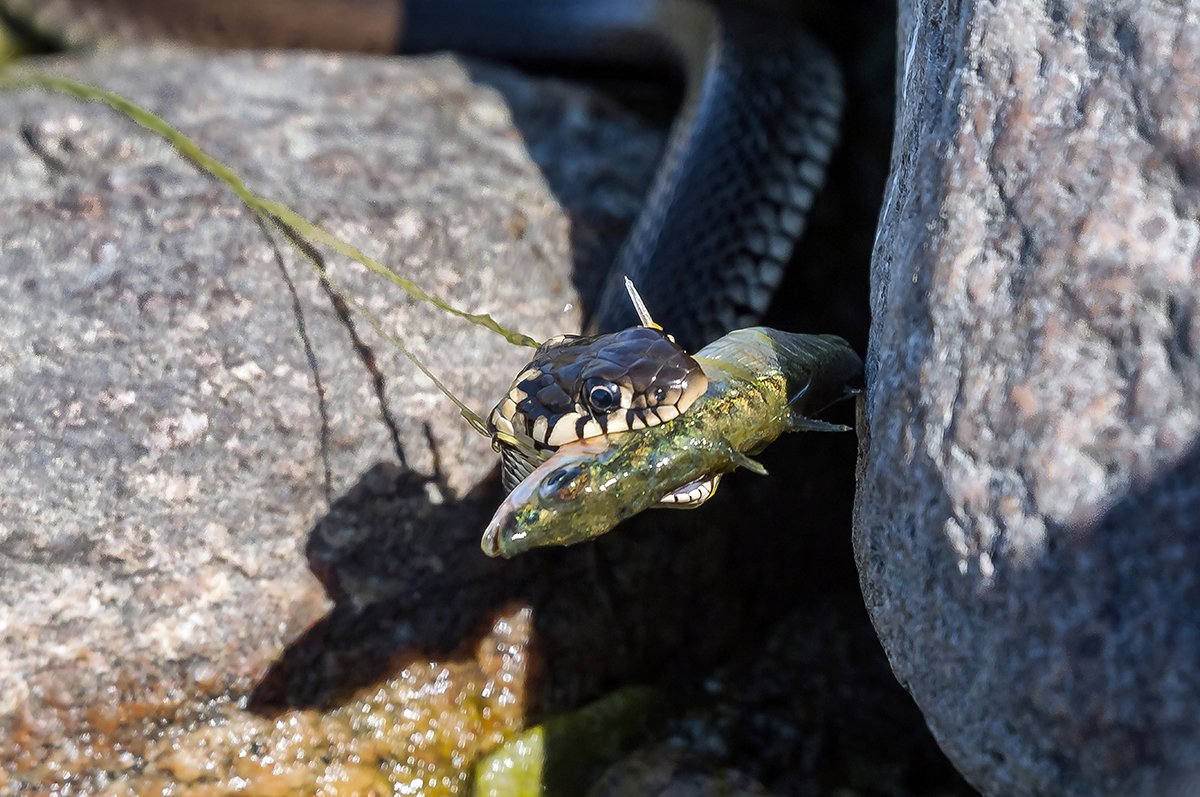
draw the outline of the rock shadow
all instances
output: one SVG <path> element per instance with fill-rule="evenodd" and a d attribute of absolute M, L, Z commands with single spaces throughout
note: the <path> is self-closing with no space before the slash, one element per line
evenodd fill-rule
<path fill-rule="evenodd" d="M 591 316 L 612 262 L 642 206 L 665 147 L 668 128 L 682 96 L 682 82 L 668 70 L 647 67 L 640 72 L 615 73 L 598 69 L 576 68 L 564 74 L 575 83 L 566 83 L 561 69 L 547 75 L 545 66 L 532 72 L 550 78 L 535 88 L 527 81 L 516 78 L 513 71 L 473 59 L 464 60 L 471 80 L 500 94 L 510 109 L 514 124 L 557 201 L 569 218 L 572 261 L 571 280 L 583 304 L 585 319 Z M 579 80 L 600 92 L 581 92 L 578 87 Z"/>
<path fill-rule="evenodd" d="M 1200 441 L 1193 441 L 1188 451 L 1149 478 L 1099 504 L 1072 523 L 1047 527 L 1044 552 L 1030 562 L 998 554 L 993 585 L 978 598 L 977 629 L 990 644 L 1010 652 L 1005 664 L 994 669 L 998 682 L 1027 684 L 1027 689 L 1008 703 L 1010 710 L 996 719 L 1027 741 L 1048 734 L 1075 755 L 1047 764 L 1061 770 L 1060 782 L 1082 784 L 1084 790 L 1130 793 L 1195 793 L 1200 776 L 1194 753 L 1200 731 L 1193 711 L 1174 711 L 1164 707 L 1200 705 L 1196 665 L 1200 658 L 1200 538 L 1196 533 L 1200 509 Z M 1021 596 L 1025 606 L 1037 608 L 1014 616 L 1011 596 Z"/>

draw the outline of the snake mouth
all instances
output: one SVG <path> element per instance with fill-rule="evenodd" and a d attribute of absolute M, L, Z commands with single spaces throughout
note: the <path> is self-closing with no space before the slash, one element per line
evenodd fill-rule
<path fill-rule="evenodd" d="M 701 366 L 662 329 L 641 326 L 596 336 L 559 336 L 542 345 L 489 415 L 488 423 L 492 434 L 527 440 L 530 446 L 550 450 L 571 442 L 629 430 L 638 430 L 663 424 L 684 413 L 707 388 L 707 378 Z"/>
<path fill-rule="evenodd" d="M 722 474 L 704 476 L 689 482 L 669 492 L 660 499 L 656 506 L 662 508 L 689 509 L 698 507 L 709 499 L 715 493 Z"/>

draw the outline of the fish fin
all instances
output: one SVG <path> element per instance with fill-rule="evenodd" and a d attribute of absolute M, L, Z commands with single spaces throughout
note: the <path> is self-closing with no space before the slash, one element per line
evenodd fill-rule
<path fill-rule="evenodd" d="M 786 407 L 791 408 L 793 407 L 805 396 L 812 385 L 811 379 L 789 397 Z"/>
<path fill-rule="evenodd" d="M 648 309 L 630 277 L 624 275 L 624 284 L 642 326 L 662 331 L 662 327 L 654 321 Z"/>
<path fill-rule="evenodd" d="M 790 413 L 788 421 L 792 431 L 827 432 L 839 432 L 852 431 L 853 427 L 841 424 L 832 423 L 806 416 L 793 409 Z M 855 387 L 844 386 L 841 395 L 832 399 L 824 406 L 814 412 L 819 413 L 843 401 L 855 399 L 865 391 Z M 789 400 L 788 407 L 793 407 L 798 400 L 805 394 L 811 385 L 811 380 Z"/>
<path fill-rule="evenodd" d="M 789 420 L 792 431 L 807 432 L 842 432 L 853 431 L 852 427 L 842 424 L 837 424 L 817 419 L 794 415 Z"/>
<path fill-rule="evenodd" d="M 731 449 L 731 458 L 736 466 L 744 468 L 756 474 L 764 476 L 768 475 L 768 471 L 762 464 L 742 453 Z"/>

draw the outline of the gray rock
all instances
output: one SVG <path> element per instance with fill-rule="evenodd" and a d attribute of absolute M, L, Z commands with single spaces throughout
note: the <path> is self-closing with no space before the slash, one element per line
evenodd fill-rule
<path fill-rule="evenodd" d="M 360 606 L 446 569 L 429 542 L 454 530 L 463 559 L 481 568 L 479 510 L 443 512 L 479 487 L 496 465 L 489 446 L 414 367 L 359 319 L 355 324 L 383 377 L 381 409 L 374 380 L 305 262 L 283 249 L 316 358 L 328 413 L 328 484 L 314 376 L 298 333 L 291 294 L 259 229 L 231 192 L 200 175 L 165 144 L 103 107 L 33 92 L 0 95 L 0 306 L 0 403 L 4 436 L 0 472 L 0 760 L 65 773 L 121 753 L 103 734 L 218 697 L 244 695 L 282 651 L 332 606 L 318 576 L 333 540 L 351 545 L 360 519 L 329 512 L 328 498 L 395 478 L 362 479 L 391 462 L 418 498 L 395 501 L 377 525 L 397 540 L 408 581 L 384 567 L 371 582 L 326 585 L 333 597 Z M 506 104 L 450 57 L 407 60 L 304 55 L 197 55 L 163 50 L 129 50 L 46 65 L 120 91 L 161 113 L 242 174 L 256 191 L 290 205 L 436 293 L 539 338 L 580 325 L 570 268 L 607 256 L 595 246 L 572 250 L 567 219 L 546 184 L 569 174 L 584 185 L 600 182 L 591 136 L 535 119 L 561 119 L 543 106 L 589 113 L 588 95 L 552 86 L 538 92 L 505 75 L 516 115 L 536 120 L 517 130 Z M 409 299 L 390 284 L 334 257 L 332 273 L 472 407 L 485 413 L 530 353 Z M 661 139 L 620 118 L 611 127 L 649 153 L 606 182 L 608 187 L 571 207 L 576 231 L 628 222 Z M 522 133 L 553 154 L 543 174 L 528 157 Z M 77 741 L 90 728 L 92 748 Z"/>
<path fill-rule="evenodd" d="M 970 781 L 987 794 L 1193 794 L 1200 786 L 1200 463 L 1200 259 L 1200 24 L 1188 5 L 1125 2 L 902 4 L 897 137 L 872 274 L 873 326 L 854 538 L 864 595 L 895 672 L 913 695 L 944 750 Z"/>

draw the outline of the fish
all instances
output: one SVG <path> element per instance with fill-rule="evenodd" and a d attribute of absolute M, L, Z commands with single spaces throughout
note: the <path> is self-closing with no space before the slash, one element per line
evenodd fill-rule
<path fill-rule="evenodd" d="M 713 495 L 722 476 L 740 468 L 765 475 L 767 470 L 752 458 L 784 433 L 804 431 L 845 432 L 851 428 L 813 417 L 832 404 L 859 393 L 863 376 L 863 362 L 848 342 L 838 336 L 792 333 L 761 326 L 734 330 L 694 354 L 708 380 L 707 390 L 684 413 L 655 427 L 598 436 L 562 446 L 511 490 L 482 534 L 481 547 L 487 556 L 508 558 L 538 547 L 572 545 L 600 537 L 624 520 L 654 506 L 698 507 Z"/>

